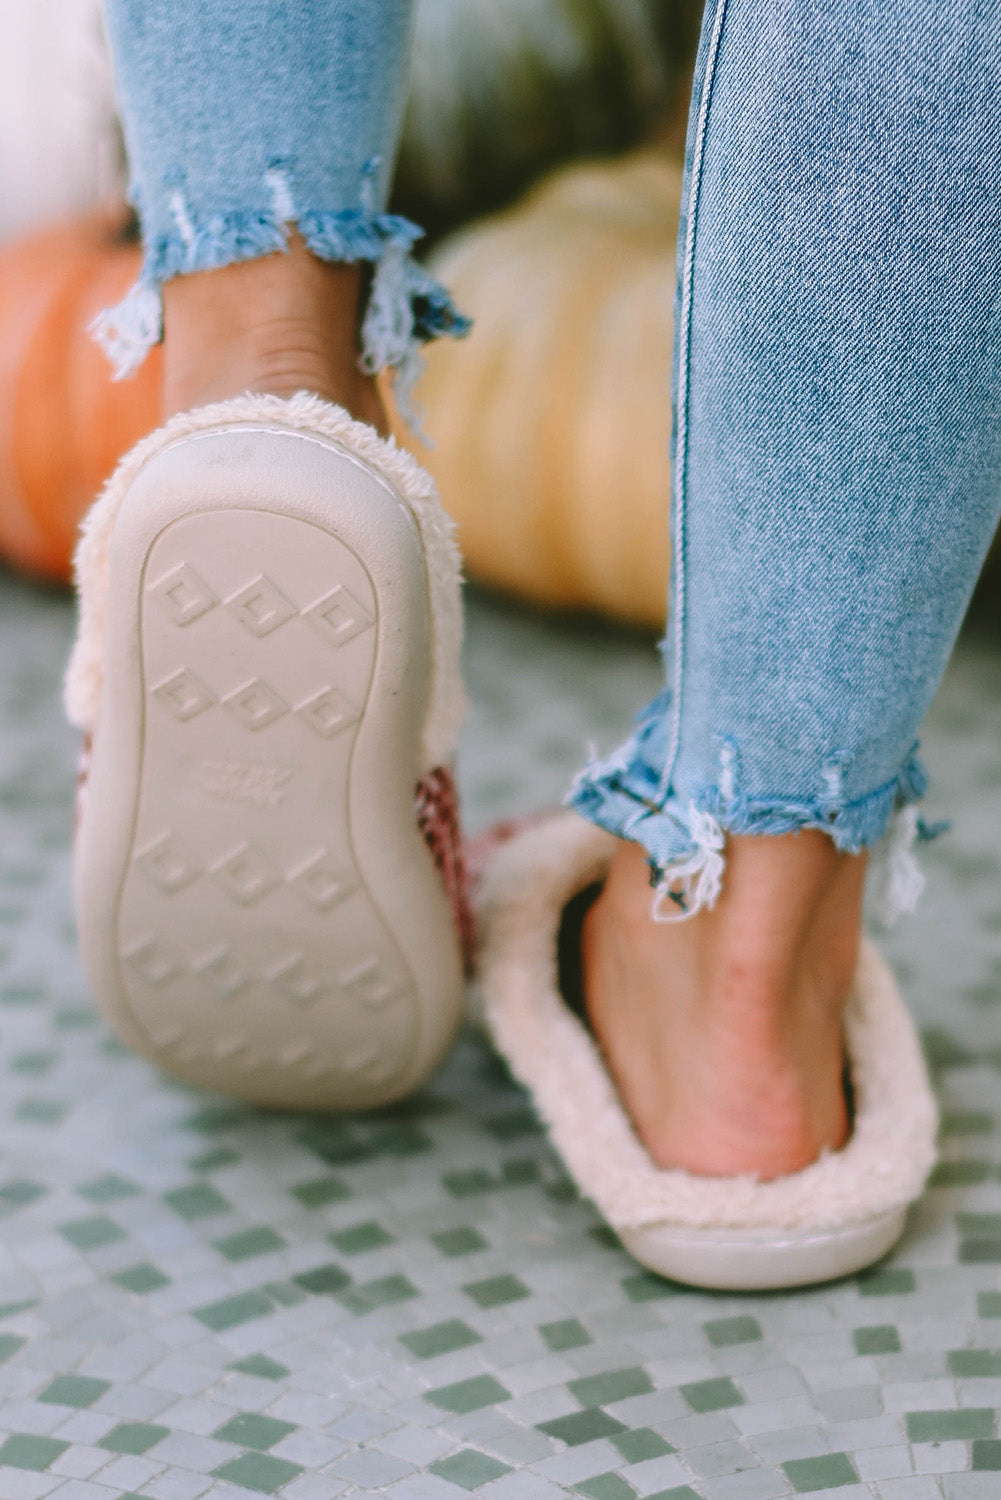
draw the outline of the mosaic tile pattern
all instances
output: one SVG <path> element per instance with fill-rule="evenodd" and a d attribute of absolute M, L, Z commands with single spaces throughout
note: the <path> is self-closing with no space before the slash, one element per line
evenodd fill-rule
<path fill-rule="evenodd" d="M 550 1500 L 569 1495 L 601 1500 L 764 1500 L 801 1494 L 837 1500 L 997 1500 L 1001 1480 L 1001 642 L 969 638 L 957 657 L 925 738 L 937 788 L 928 812 L 953 818 L 953 831 L 926 854 L 929 890 L 922 913 L 884 941 L 923 1025 L 945 1113 L 942 1162 L 896 1256 L 864 1277 L 800 1294 L 745 1297 L 692 1293 L 639 1270 L 571 1186 L 519 1093 L 479 1037 L 469 1033 L 431 1086 L 400 1109 L 346 1118 L 266 1115 L 172 1085 L 125 1051 L 96 1017 L 77 961 L 71 912 L 69 835 L 76 743 L 61 721 L 57 686 L 72 624 L 69 601 L 0 578 L 0 1500 L 282 1496 L 286 1500 L 377 1494 L 400 1500 Z M 557 799 L 591 739 L 608 749 L 659 676 L 650 641 L 588 624 L 546 621 L 481 598 L 472 600 L 468 660 L 474 704 L 462 767 L 469 826 Z"/>

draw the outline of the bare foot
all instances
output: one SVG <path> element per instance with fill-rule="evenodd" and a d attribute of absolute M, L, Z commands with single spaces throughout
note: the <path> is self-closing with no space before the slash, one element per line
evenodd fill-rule
<path fill-rule="evenodd" d="M 164 285 L 164 416 L 250 391 L 287 396 L 304 389 L 346 408 L 352 415 L 387 434 L 389 421 L 374 380 L 358 369 L 360 304 L 363 280 L 363 267 L 322 261 L 308 251 L 298 234 L 291 234 L 288 253 L 277 253 L 208 271 L 174 277 Z"/>
<path fill-rule="evenodd" d="M 647 858 L 637 844 L 621 843 L 602 892 L 586 918 L 582 938 L 586 1008 L 634 1127 L 658 1164 L 708 1175 L 754 1173 L 766 1180 L 798 1170 L 846 1141 L 849 1125 L 843 1082 L 842 1016 L 858 958 L 865 857 L 841 854 L 826 835 L 810 829 L 793 835 L 728 838 L 723 891 L 716 906 L 680 923 L 660 924 L 652 920 Z"/>

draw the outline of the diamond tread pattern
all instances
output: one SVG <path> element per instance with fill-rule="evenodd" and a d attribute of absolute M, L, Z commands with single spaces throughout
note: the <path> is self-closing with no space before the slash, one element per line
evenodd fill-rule
<path fill-rule="evenodd" d="M 244 1093 L 254 1076 L 272 1078 L 278 1094 L 326 1091 L 339 1107 L 368 1104 L 388 1093 L 411 1064 L 419 1023 L 413 979 L 354 857 L 348 791 L 353 749 L 372 686 L 379 627 L 376 593 L 361 562 L 343 542 L 301 519 L 250 511 L 191 515 L 167 527 L 149 549 L 140 606 L 140 646 L 144 704 L 142 759 L 133 839 L 117 915 L 122 982 L 134 1015 L 169 1071 Z M 234 519 L 241 545 L 233 549 Z"/>

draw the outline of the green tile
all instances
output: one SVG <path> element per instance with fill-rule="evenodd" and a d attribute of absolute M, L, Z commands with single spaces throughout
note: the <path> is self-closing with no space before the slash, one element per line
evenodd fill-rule
<path fill-rule="evenodd" d="M 215 1241 L 214 1246 L 224 1257 L 233 1262 L 237 1262 L 263 1254 L 270 1253 L 286 1247 L 286 1242 L 275 1230 L 268 1226 L 259 1226 L 235 1233 Z"/>
<path fill-rule="evenodd" d="M 276 1381 L 283 1379 L 291 1373 L 289 1368 L 261 1353 L 258 1353 L 232 1363 L 227 1368 L 247 1375 Z"/>
<path fill-rule="evenodd" d="M 156 1267 L 149 1263 L 140 1263 L 112 1275 L 109 1279 L 127 1291 L 139 1295 L 150 1293 L 170 1284 L 170 1279 Z"/>
<path fill-rule="evenodd" d="M 248 1321 L 267 1315 L 273 1311 L 273 1302 L 260 1291 L 250 1290 L 194 1310 L 193 1315 L 213 1331 L 220 1332 Z"/>
<path fill-rule="evenodd" d="M 959 1243 L 958 1258 L 960 1264 L 1001 1264 L 1001 1236 L 966 1238 Z"/>
<path fill-rule="evenodd" d="M 983 1319 L 994 1318 L 1001 1318 L 1001 1290 L 987 1290 L 977 1293 L 977 1306 L 978 1316 Z"/>
<path fill-rule="evenodd" d="M 5 1333 L 0 1335 L 0 1364 L 13 1357 L 25 1344 L 26 1340 L 19 1336 Z"/>
<path fill-rule="evenodd" d="M 11 1303 L 0 1304 L 0 1319 L 4 1319 L 10 1317 L 39 1305 L 39 1299 L 27 1299 Z"/>
<path fill-rule="evenodd" d="M 53 1017 L 53 1025 L 56 1031 L 82 1031 L 80 1029 L 98 1025 L 98 1014 L 87 1005 L 69 1005 L 64 1010 L 56 1012 Z"/>
<path fill-rule="evenodd" d="M 296 1134 L 297 1141 L 329 1164 L 347 1164 L 365 1161 L 373 1156 L 373 1149 L 345 1124 L 330 1119 L 313 1123 Z"/>
<path fill-rule="evenodd" d="M 853 1329 L 853 1341 L 858 1355 L 877 1355 L 900 1352 L 901 1344 L 897 1328 L 892 1325 L 875 1325 Z"/>
<path fill-rule="evenodd" d="M 242 1159 L 240 1153 L 230 1148 L 219 1147 L 200 1154 L 189 1161 L 188 1165 L 191 1170 L 206 1173 L 218 1170 L 237 1163 Z"/>
<path fill-rule="evenodd" d="M 1001 1353 L 989 1350 L 968 1349 L 952 1351 L 947 1354 L 947 1363 L 950 1373 L 957 1378 L 996 1378 L 1001 1376 Z"/>
<path fill-rule="evenodd" d="M 629 1367 L 583 1377 L 568 1382 L 568 1388 L 583 1407 L 596 1407 L 603 1406 L 638 1395 L 648 1394 L 655 1388 L 646 1371 L 640 1367 Z"/>
<path fill-rule="evenodd" d="M 967 1136 L 977 1134 L 991 1133 L 994 1125 L 994 1119 L 991 1113 L 981 1110 L 944 1110 L 941 1117 L 941 1135 Z"/>
<path fill-rule="evenodd" d="M 97 1024 L 97 1014 L 90 1007 L 68 1007 L 55 1013 L 53 1017 L 53 1024 L 56 1030 L 74 1030 L 91 1027 Z"/>
<path fill-rule="evenodd" d="M 67 1442 L 43 1436 L 15 1433 L 8 1437 L 0 1447 L 0 1469 L 5 1465 L 24 1470 L 43 1471 L 71 1445 Z"/>
<path fill-rule="evenodd" d="M 994 1439 L 976 1439 L 972 1445 L 972 1470 L 977 1471 L 996 1471 L 1001 1470 L 1001 1441 Z"/>
<path fill-rule="evenodd" d="M 232 1210 L 232 1205 L 211 1183 L 197 1182 L 186 1186 L 163 1193 L 163 1201 L 187 1222 Z"/>
<path fill-rule="evenodd" d="M 325 1177 L 300 1183 L 292 1187 L 289 1191 L 307 1209 L 316 1209 L 342 1201 L 352 1196 L 352 1191 L 341 1179 L 334 1177 Z"/>
<path fill-rule="evenodd" d="M 784 1463 L 782 1467 L 797 1493 L 805 1493 L 857 1484 L 859 1477 L 847 1453 L 839 1452 L 810 1458 L 790 1460 Z"/>
<path fill-rule="evenodd" d="M 250 1111 L 245 1107 L 232 1103 L 214 1103 L 202 1107 L 192 1113 L 184 1122 L 185 1127 L 193 1131 L 204 1134 L 213 1134 L 230 1129 L 241 1124 L 249 1117 Z"/>
<path fill-rule="evenodd" d="M 661 1435 L 651 1428 L 640 1428 L 614 1435 L 611 1440 L 628 1464 L 635 1464 L 670 1454 L 676 1450 Z"/>
<path fill-rule="evenodd" d="M 576 1491 L 592 1500 L 635 1500 L 636 1490 L 618 1474 L 610 1472 L 577 1483 L 574 1487 Z"/>
<path fill-rule="evenodd" d="M 124 1231 L 108 1217 L 99 1215 L 74 1221 L 60 1226 L 60 1231 L 66 1239 L 82 1252 L 97 1249 L 126 1237 Z"/>
<path fill-rule="evenodd" d="M 442 1178 L 442 1182 L 447 1191 L 455 1197 L 465 1197 L 495 1190 L 500 1185 L 494 1175 L 485 1169 L 479 1168 L 465 1171 L 445 1174 Z"/>
<path fill-rule="evenodd" d="M 483 1120 L 484 1127 L 497 1139 L 504 1142 L 520 1138 L 527 1135 L 539 1135 L 543 1133 L 543 1125 L 529 1110 L 514 1110 Z"/>
<path fill-rule="evenodd" d="M 968 1441 L 975 1439 L 993 1437 L 995 1412 L 988 1408 L 965 1408 L 961 1409 L 929 1410 L 906 1413 L 906 1428 L 909 1441 L 913 1443 L 923 1442 Z"/>
<path fill-rule="evenodd" d="M 968 1050 L 942 1029 L 937 1027 L 922 1028 L 921 1034 L 922 1044 L 929 1062 L 936 1067 L 948 1067 L 962 1065 L 972 1060 Z"/>
<path fill-rule="evenodd" d="M 890 1268 L 862 1274 L 857 1279 L 859 1294 L 870 1297 L 907 1294 L 916 1291 L 916 1279 L 913 1271 L 905 1268 Z"/>
<path fill-rule="evenodd" d="M 702 1325 L 707 1338 L 712 1347 L 723 1347 L 761 1340 L 763 1336 L 760 1325 L 754 1317 L 746 1315 L 710 1320 Z"/>
<path fill-rule="evenodd" d="M 259 1289 L 276 1303 L 281 1306 L 297 1306 L 307 1300 L 307 1293 L 293 1281 L 270 1281 L 262 1284 Z"/>
<path fill-rule="evenodd" d="M 394 1243 L 394 1238 L 378 1221 L 367 1221 L 337 1232 L 331 1233 L 328 1238 L 342 1252 L 348 1254 L 356 1254 L 376 1249 Z"/>
<path fill-rule="evenodd" d="M 9 1064 L 12 1070 L 23 1075 L 34 1076 L 39 1076 L 49 1071 L 57 1060 L 58 1054 L 50 1050 L 38 1050 L 25 1052 L 12 1057 Z"/>
<path fill-rule="evenodd" d="M 509 1273 L 464 1285 L 462 1289 L 481 1309 L 487 1309 L 506 1304 L 529 1297 L 531 1293 L 521 1280 L 513 1274 Z"/>
<path fill-rule="evenodd" d="M 400 1341 L 418 1358 L 425 1359 L 456 1351 L 482 1341 L 481 1336 L 460 1319 L 451 1319 L 400 1336 Z"/>
<path fill-rule="evenodd" d="M 667 1489 L 646 1497 L 646 1500 L 702 1500 L 688 1484 Z"/>
<path fill-rule="evenodd" d="M 1001 1235 L 1001 1213 L 984 1213 L 962 1212 L 955 1215 L 957 1227 L 962 1235 L 981 1236 Z"/>
<path fill-rule="evenodd" d="M 15 1111 L 15 1119 L 29 1123 L 53 1126 L 59 1124 L 69 1111 L 69 1104 L 54 1100 L 38 1099 L 31 1099 L 23 1102 Z"/>
<path fill-rule="evenodd" d="M 482 1375 L 423 1393 L 424 1399 L 441 1408 L 457 1414 L 463 1414 L 510 1399 L 510 1393 L 494 1376 Z"/>
<path fill-rule="evenodd" d="M 160 1425 L 142 1422 L 126 1422 L 118 1425 L 98 1441 L 97 1446 L 121 1454 L 137 1456 L 145 1453 L 169 1434 L 169 1428 Z"/>
<path fill-rule="evenodd" d="M 0 1187 L 0 1209 L 15 1209 L 28 1206 L 47 1194 L 48 1188 L 41 1184 L 27 1179 L 13 1179 Z"/>
<path fill-rule="evenodd" d="M 744 1404 L 744 1399 L 730 1377 L 716 1377 L 710 1379 L 684 1384 L 679 1388 L 692 1410 L 698 1413 L 705 1413 Z"/>
<path fill-rule="evenodd" d="M 385 1155 L 402 1158 L 415 1156 L 433 1150 L 433 1142 L 419 1126 L 411 1122 L 401 1121 L 380 1121 L 372 1125 L 370 1133 L 371 1146 L 378 1152 Z"/>
<path fill-rule="evenodd" d="M 449 1257 L 457 1257 L 488 1248 L 488 1243 L 476 1229 L 468 1226 L 461 1226 L 430 1235 L 431 1240 L 442 1254 Z"/>
<path fill-rule="evenodd" d="M 621 1280 L 620 1285 L 627 1298 L 633 1303 L 641 1303 L 677 1295 L 679 1291 L 678 1286 L 648 1271 L 641 1271 L 627 1276 Z"/>
<path fill-rule="evenodd" d="M 602 1410 L 595 1407 L 537 1424 L 537 1430 L 557 1439 L 572 1447 L 627 1431 L 626 1425 Z"/>
<path fill-rule="evenodd" d="M 87 1408 L 110 1388 L 111 1382 L 95 1378 L 76 1375 L 61 1375 L 54 1378 L 46 1388 L 36 1397 L 39 1401 L 79 1408 Z"/>
<path fill-rule="evenodd" d="M 264 1453 L 247 1453 L 212 1470 L 214 1476 L 263 1494 L 272 1494 L 302 1472 L 302 1466 Z"/>
<path fill-rule="evenodd" d="M 335 1263 L 329 1263 L 307 1272 L 299 1273 L 292 1278 L 293 1282 L 307 1292 L 317 1295 L 333 1295 L 343 1290 L 351 1284 L 352 1277 Z"/>
<path fill-rule="evenodd" d="M 539 1333 L 551 1351 L 560 1352 L 588 1345 L 592 1342 L 591 1337 L 582 1324 L 576 1319 L 564 1319 L 539 1326 Z"/>
<path fill-rule="evenodd" d="M 253 1412 L 241 1412 L 214 1432 L 213 1436 L 217 1439 L 245 1447 L 261 1450 L 267 1450 L 296 1429 L 296 1424 Z"/>
<path fill-rule="evenodd" d="M 428 1465 L 430 1472 L 459 1487 L 472 1492 L 511 1471 L 510 1466 L 470 1448 Z"/>
<path fill-rule="evenodd" d="M 541 1174 L 539 1163 L 531 1158 L 510 1159 L 501 1165 L 501 1181 L 508 1187 L 528 1186 L 536 1183 L 540 1180 Z"/>
<path fill-rule="evenodd" d="M 110 1202 L 137 1195 L 141 1192 L 137 1185 L 115 1173 L 107 1173 L 76 1189 L 79 1194 L 95 1204 Z"/>
<path fill-rule="evenodd" d="M 419 1291 L 407 1277 L 401 1274 L 392 1274 L 357 1286 L 345 1293 L 341 1300 L 346 1308 L 360 1316 L 376 1308 L 390 1305 L 419 1296 Z"/>
<path fill-rule="evenodd" d="M 991 1174 L 991 1162 L 979 1160 L 960 1160 L 956 1161 L 941 1161 L 936 1164 L 929 1178 L 929 1186 L 934 1187 L 963 1186 L 979 1184 L 987 1180 Z"/>
<path fill-rule="evenodd" d="M 40 1004 L 46 996 L 41 986 L 30 984 L 7 984 L 0 989 L 0 999 L 6 1005 L 18 1006 Z M 11 920 L 12 914 L 15 920 L 21 919 L 24 914 L 23 909 L 13 909 L 4 905 L 0 910 L 0 920 Z"/>

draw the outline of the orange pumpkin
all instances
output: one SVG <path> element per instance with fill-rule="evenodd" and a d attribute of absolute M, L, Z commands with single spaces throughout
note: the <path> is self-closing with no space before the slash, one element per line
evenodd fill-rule
<path fill-rule="evenodd" d="M 101 214 L 35 234 L 0 248 L 0 557 L 44 579 L 64 580 L 69 576 L 78 523 L 122 454 L 158 423 L 162 375 L 158 349 L 133 379 L 114 383 L 106 357 L 85 330 L 100 310 L 121 300 L 138 273 L 141 252 L 123 233 L 122 220 Z"/>

